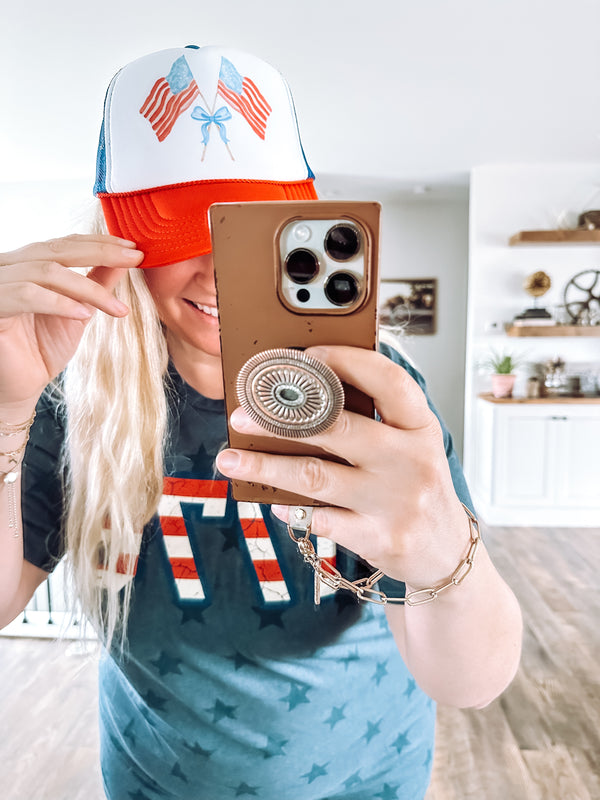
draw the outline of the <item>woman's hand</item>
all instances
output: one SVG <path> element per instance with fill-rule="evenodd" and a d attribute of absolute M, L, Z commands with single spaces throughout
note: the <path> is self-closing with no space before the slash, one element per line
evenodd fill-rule
<path fill-rule="evenodd" d="M 344 411 L 334 426 L 324 433 L 304 440 L 348 461 L 350 466 L 311 457 L 294 457 L 237 450 L 222 451 L 217 460 L 219 470 L 227 476 L 267 484 L 306 495 L 328 504 L 313 511 L 312 529 L 315 534 L 326 537 L 356 553 L 389 576 L 406 582 L 412 590 L 435 586 L 449 578 L 468 551 L 470 540 L 469 522 L 454 489 L 446 456 L 440 424 L 428 406 L 422 390 L 406 371 L 381 354 L 347 347 L 333 346 L 307 349 L 307 353 L 327 363 L 342 380 L 364 391 L 373 398 L 382 423 Z M 240 408 L 232 416 L 232 425 L 240 432 L 265 433 Z M 287 507 L 273 506 L 274 515 L 287 522 Z"/>
<path fill-rule="evenodd" d="M 141 264 L 144 255 L 135 249 L 134 243 L 111 236 L 101 235 L 73 235 L 44 242 L 27 245 L 17 250 L 0 254 L 0 405 L 6 407 L 33 404 L 47 383 L 62 371 L 76 350 L 87 322 L 96 310 L 118 317 L 126 316 L 128 308 L 112 295 L 112 291 L 127 269 Z M 86 276 L 70 269 L 92 267 Z"/>

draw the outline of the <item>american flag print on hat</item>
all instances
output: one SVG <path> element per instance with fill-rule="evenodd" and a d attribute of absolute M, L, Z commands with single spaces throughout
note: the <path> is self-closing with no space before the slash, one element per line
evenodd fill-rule
<path fill-rule="evenodd" d="M 140 113 L 149 121 L 159 141 L 164 141 L 171 131 L 175 123 L 180 116 L 194 101 L 200 93 L 185 56 L 181 56 L 173 64 L 167 76 L 158 78 L 140 109 Z"/>
<path fill-rule="evenodd" d="M 243 77 L 226 57 L 222 57 L 218 83 L 218 93 L 245 118 L 248 123 L 259 137 L 264 140 L 266 132 L 267 122 L 272 109 L 254 82 L 248 77 Z"/>

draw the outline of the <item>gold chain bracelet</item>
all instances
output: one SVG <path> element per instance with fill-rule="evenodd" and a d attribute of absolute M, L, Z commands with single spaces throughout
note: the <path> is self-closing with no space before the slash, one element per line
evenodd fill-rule
<path fill-rule="evenodd" d="M 291 508 L 289 518 L 293 518 L 293 523 L 289 522 L 287 526 L 289 536 L 296 544 L 303 559 L 314 569 L 314 603 L 319 605 L 321 583 L 335 590 L 345 589 L 354 593 L 359 600 L 382 605 L 392 603 L 413 606 L 423 605 L 433 601 L 443 592 L 453 586 L 458 586 L 470 572 L 481 540 L 478 520 L 464 504 L 462 505 L 468 517 L 470 533 L 470 546 L 467 555 L 446 582 L 440 586 L 412 591 L 402 598 L 389 597 L 383 592 L 374 588 L 375 584 L 386 575 L 382 570 L 377 570 L 369 577 L 353 581 L 344 578 L 336 568 L 326 560 L 318 556 L 310 539 L 313 507 L 305 506 L 295 506 Z M 295 530 L 304 532 L 300 537 L 296 535 Z"/>
<path fill-rule="evenodd" d="M 14 424 L 0 421 L 0 438 L 11 438 L 20 434 L 25 434 L 24 440 L 20 446 L 10 451 L 0 452 L 0 457 L 8 458 L 8 471 L 0 473 L 0 482 L 7 486 L 8 523 L 8 527 L 14 538 L 18 538 L 19 534 L 18 525 L 18 508 L 16 490 L 16 485 L 20 472 L 21 458 L 25 450 L 29 436 L 29 432 L 35 418 L 35 409 L 27 422 Z"/>

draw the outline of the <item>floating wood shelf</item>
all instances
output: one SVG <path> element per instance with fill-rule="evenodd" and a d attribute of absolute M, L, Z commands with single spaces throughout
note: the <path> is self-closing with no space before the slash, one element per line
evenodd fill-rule
<path fill-rule="evenodd" d="M 535 398 L 518 397 L 502 398 L 496 398 L 490 393 L 482 393 L 477 396 L 488 402 L 498 404 L 539 404 L 543 405 L 562 404 L 600 404 L 600 396 L 579 396 L 575 397 L 569 396 L 547 396 Z"/>
<path fill-rule="evenodd" d="M 600 337 L 600 326 L 581 326 L 569 325 L 551 326 L 547 325 L 529 326 L 522 326 L 506 325 L 506 332 L 508 336 L 529 337 L 541 337 L 539 336 L 552 337 L 580 336 L 589 337 Z"/>
<path fill-rule="evenodd" d="M 555 244 L 600 244 L 600 229 L 592 229 L 580 228 L 582 229 L 548 230 L 542 230 L 520 231 L 509 238 L 509 245 L 514 246 L 532 244 L 532 245 Z"/>

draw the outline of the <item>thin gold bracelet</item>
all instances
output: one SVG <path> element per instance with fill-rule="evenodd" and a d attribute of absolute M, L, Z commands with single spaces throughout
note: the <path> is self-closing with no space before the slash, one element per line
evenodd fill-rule
<path fill-rule="evenodd" d="M 8 522 L 8 527 L 12 534 L 13 538 L 19 538 L 18 511 L 16 489 L 16 485 L 20 472 L 20 467 L 29 436 L 29 432 L 35 418 L 35 409 L 31 416 L 26 422 L 14 424 L 0 421 L 0 437 L 12 437 L 25 432 L 25 439 L 19 447 L 13 450 L 5 452 L 0 452 L 0 457 L 8 458 L 9 471 L 0 472 L 0 480 L 7 488 Z"/>
<path fill-rule="evenodd" d="M 461 503 L 468 517 L 470 533 L 470 546 L 466 557 L 461 562 L 448 580 L 439 586 L 412 591 L 402 598 L 389 597 L 383 592 L 374 588 L 375 584 L 386 575 L 382 570 L 377 570 L 370 577 L 352 581 L 344 578 L 338 570 L 327 561 L 318 556 L 310 539 L 312 520 L 312 506 L 295 506 L 290 509 L 290 518 L 294 519 L 287 526 L 289 536 L 296 544 L 303 559 L 314 569 L 314 601 L 317 606 L 320 602 L 320 589 L 321 583 L 335 590 L 345 589 L 354 593 L 359 600 L 382 605 L 390 603 L 414 606 L 423 605 L 433 601 L 442 593 L 451 587 L 460 585 L 470 572 L 481 540 L 478 520 L 465 504 Z M 302 536 L 296 536 L 295 530 L 304 532 Z"/>

